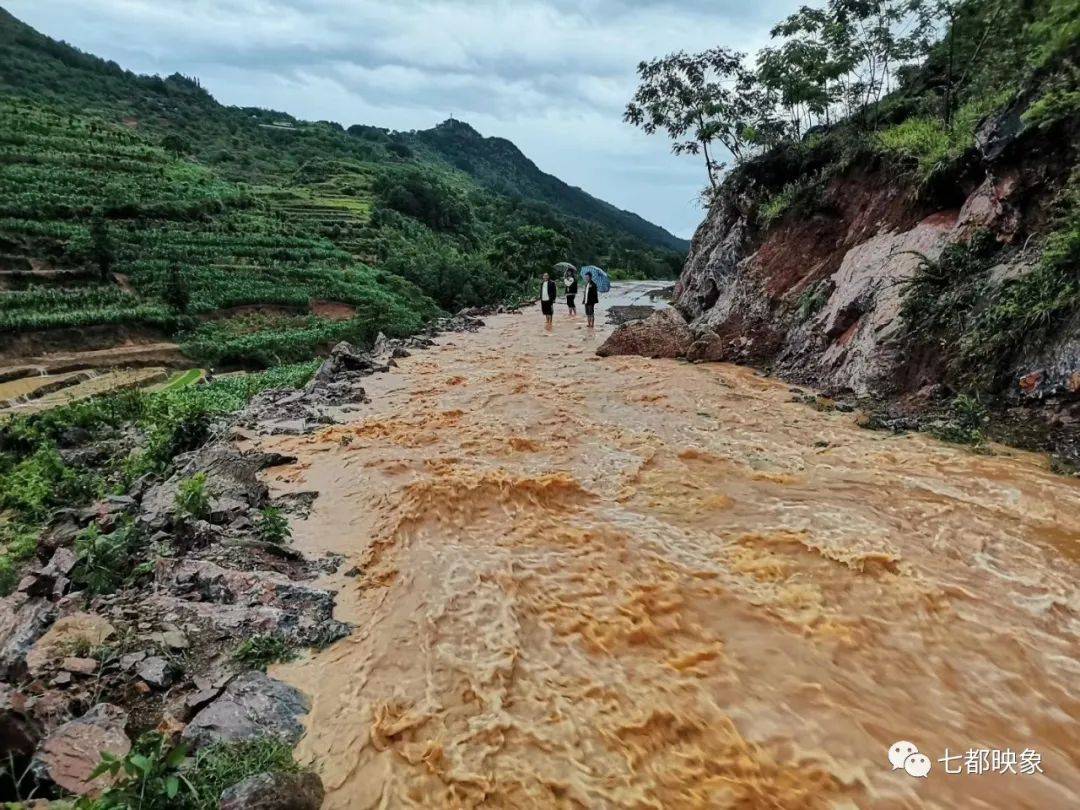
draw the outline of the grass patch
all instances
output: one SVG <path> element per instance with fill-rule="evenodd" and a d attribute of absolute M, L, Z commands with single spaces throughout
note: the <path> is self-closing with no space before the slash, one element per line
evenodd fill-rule
<path fill-rule="evenodd" d="M 1006 91 L 971 101 L 957 109 L 950 126 L 937 117 L 915 116 L 874 134 L 873 143 L 880 151 L 914 164 L 919 184 L 924 185 L 936 174 L 946 170 L 966 152 L 974 147 L 976 130 L 986 116 L 1005 105 L 1011 97 L 1011 92 Z"/>
<path fill-rule="evenodd" d="M 98 798 L 82 797 L 73 804 L 76 810 L 218 810 L 223 790 L 253 776 L 263 773 L 299 773 L 302 769 L 293 759 L 290 747 L 279 740 L 267 737 L 249 741 L 216 744 L 205 748 L 190 756 L 186 745 L 171 746 L 162 735 L 152 732 L 139 737 L 129 754 L 121 758 L 105 755 L 95 773 L 112 773 L 117 781 Z"/>
<path fill-rule="evenodd" d="M 307 382 L 318 366 L 317 361 L 269 369 L 264 372 L 217 379 L 207 384 L 156 392 L 128 391 L 69 404 L 46 412 L 17 416 L 0 425 L 0 593 L 9 593 L 18 580 L 20 569 L 34 554 L 38 535 L 50 515 L 60 507 L 85 505 L 108 491 L 123 491 L 137 478 L 145 473 L 168 474 L 174 456 L 203 444 L 214 420 L 241 409 L 254 395 L 268 388 L 298 388 Z M 138 573 L 148 551 L 141 540 L 122 527 L 111 534 L 81 538 L 81 576 L 86 586 L 99 591 L 110 591 Z M 111 456 L 95 466 L 65 461 L 60 451 L 75 434 L 82 445 L 120 440 L 127 425 L 141 437 L 131 451 Z"/>
<path fill-rule="evenodd" d="M 282 637 L 272 635 L 260 634 L 247 639 L 241 643 L 233 653 L 233 659 L 246 667 L 264 669 L 271 664 L 290 661 L 296 658 L 297 653 L 294 645 Z"/>
<path fill-rule="evenodd" d="M 989 420 L 989 414 L 981 399 L 976 395 L 960 394 L 950 404 L 950 412 L 945 418 L 937 420 L 931 424 L 929 432 L 935 437 L 948 442 L 976 446 L 981 445 L 984 440 L 984 429 Z"/>
<path fill-rule="evenodd" d="M 255 526 L 256 532 L 263 541 L 275 544 L 283 544 L 289 541 L 292 536 L 291 528 L 288 520 L 280 508 L 274 507 L 267 507 L 262 509 Z"/>

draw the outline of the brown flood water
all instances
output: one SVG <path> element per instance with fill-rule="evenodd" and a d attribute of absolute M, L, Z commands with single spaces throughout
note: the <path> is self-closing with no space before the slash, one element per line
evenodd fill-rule
<path fill-rule="evenodd" d="M 1006 450 L 991 458 L 920 436 L 894 437 L 857 428 L 853 414 L 819 412 L 791 400 L 788 386 L 740 367 L 593 355 L 608 326 L 591 333 L 560 311 L 549 335 L 537 311 L 491 318 L 478 334 L 445 336 L 437 348 L 400 361 L 400 370 L 369 380 L 373 403 L 314 437 L 266 440 L 268 446 L 298 455 L 299 463 L 271 471 L 276 491 L 316 489 L 321 493 L 310 519 L 293 527 L 301 549 L 346 554 L 347 561 L 328 584 L 340 588 L 338 616 L 356 625 L 351 637 L 275 672 L 312 696 L 312 708 L 297 756 L 318 766 L 327 787 L 326 808 L 800 808 L 804 807 L 1067 808 L 1080 806 L 1080 596 L 1080 482 L 1050 474 L 1042 457 Z M 953 756 L 971 749 L 1035 750 L 1043 774 L 946 774 L 945 749 Z M 896 740 L 912 741 L 933 763 L 925 780 L 890 768 L 886 749 Z"/>

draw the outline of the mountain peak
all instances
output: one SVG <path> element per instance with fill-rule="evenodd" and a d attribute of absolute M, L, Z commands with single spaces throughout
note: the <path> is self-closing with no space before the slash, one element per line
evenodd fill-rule
<path fill-rule="evenodd" d="M 434 129 L 444 133 L 448 133 L 466 136 L 474 137 L 479 139 L 483 137 L 478 131 L 469 124 L 463 121 L 451 117 L 436 125 Z"/>

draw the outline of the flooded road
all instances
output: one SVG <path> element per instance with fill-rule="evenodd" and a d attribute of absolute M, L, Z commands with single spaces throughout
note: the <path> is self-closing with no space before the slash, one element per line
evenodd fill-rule
<path fill-rule="evenodd" d="M 645 808 L 804 807 L 1064 808 L 1080 806 L 1080 596 L 1080 482 L 1050 474 L 1043 458 L 1010 450 L 986 457 L 921 436 L 898 437 L 859 429 L 852 414 L 820 412 L 795 401 L 787 385 L 735 366 L 593 355 L 609 327 L 590 332 L 557 309 L 553 332 L 545 332 L 539 312 L 491 317 L 477 334 L 453 334 L 366 385 L 373 402 L 315 436 L 266 439 L 267 447 L 298 455 L 298 463 L 271 471 L 274 491 L 319 490 L 311 519 L 294 524 L 295 543 L 307 552 L 338 552 L 348 559 L 327 584 L 340 589 L 338 617 L 356 625 L 352 636 L 274 672 L 313 698 L 298 757 L 317 766 L 327 787 L 326 808 L 471 807 Z M 898 740 L 911 741 L 932 763 L 926 779 L 890 767 L 886 750 Z M 1000 762 L 1014 752 L 1016 773 L 946 773 L 977 768 L 983 748 Z"/>

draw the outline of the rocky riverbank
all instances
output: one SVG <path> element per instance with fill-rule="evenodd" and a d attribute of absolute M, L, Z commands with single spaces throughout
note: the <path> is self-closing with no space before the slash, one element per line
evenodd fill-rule
<path fill-rule="evenodd" d="M 918 184 L 910 166 L 864 147 L 856 159 L 827 145 L 781 148 L 744 163 L 729 175 L 696 234 L 673 301 L 682 323 L 667 315 L 617 331 L 600 352 L 746 363 L 834 396 L 863 403 L 874 413 L 869 423 L 895 429 L 918 428 L 961 440 L 985 437 L 1052 453 L 1061 468 L 1080 469 L 1080 332 L 1075 261 L 1068 258 L 1076 243 L 1075 168 L 1078 160 L 1075 117 L 1044 128 L 1031 123 L 1032 94 L 1021 94 L 1008 108 L 983 120 L 964 159 L 940 171 L 933 184 Z"/>
<path fill-rule="evenodd" d="M 98 794 L 113 778 L 95 771 L 103 753 L 123 758 L 142 733 L 154 731 L 193 754 L 216 745 L 272 739 L 291 746 L 299 740 L 308 699 L 299 691 L 265 675 L 265 664 L 293 656 L 302 648 L 324 646 L 348 634 L 350 627 L 334 618 L 335 594 L 313 584 L 315 578 L 340 566 L 340 556 L 307 557 L 291 547 L 289 523 L 307 518 L 317 491 L 273 499 L 261 479 L 265 471 L 294 460 L 284 455 L 241 450 L 237 441 L 270 434 L 307 434 L 367 402 L 363 379 L 392 369 L 396 359 L 432 345 L 439 331 L 476 331 L 484 322 L 463 314 L 438 322 L 425 334 L 395 341 L 381 336 L 370 353 L 339 343 L 304 389 L 264 391 L 241 412 L 215 425 L 205 445 L 175 458 L 172 474 L 163 480 L 141 479 L 126 493 L 107 497 L 87 508 L 59 510 L 39 539 L 38 558 L 12 593 L 0 602 L 0 749 L 12 754 L 3 785 L 4 799 Z M 262 774 L 223 793 L 221 807 L 240 807 L 277 807 L 272 796 L 294 808 L 319 806 L 323 790 L 314 774 Z M 86 543 L 102 545 L 92 564 L 109 567 L 109 549 L 128 532 L 146 544 L 145 563 L 131 580 L 111 593 L 95 595 L 73 588 L 73 570 L 87 564 Z M 70 452 L 95 453 L 101 448 L 74 448 Z"/>

